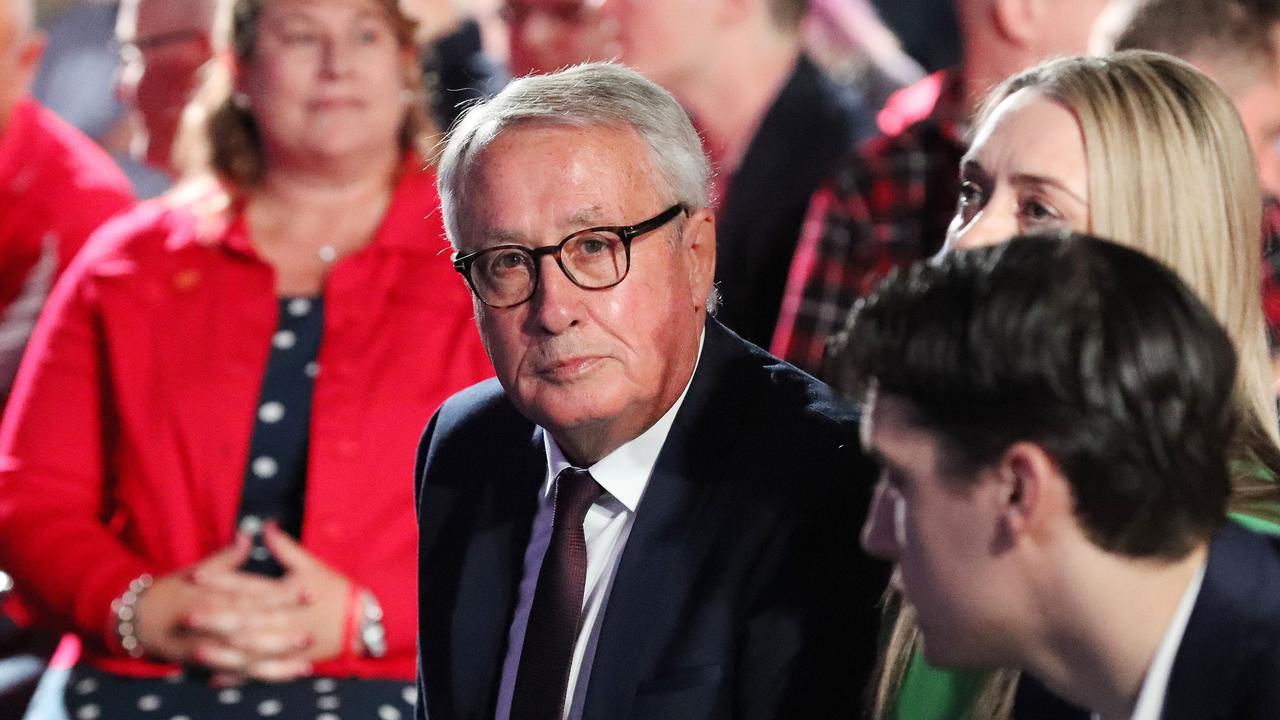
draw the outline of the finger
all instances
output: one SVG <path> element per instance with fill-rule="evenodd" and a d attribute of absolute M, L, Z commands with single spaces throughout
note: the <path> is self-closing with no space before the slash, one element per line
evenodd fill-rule
<path fill-rule="evenodd" d="M 251 663 L 247 669 L 247 674 L 254 679 L 272 682 L 280 682 L 292 680 L 312 675 L 313 669 L 311 663 L 304 659 L 270 659 Z"/>
<path fill-rule="evenodd" d="M 200 574 L 195 583 L 207 590 L 222 592 L 237 599 L 240 603 L 256 603 L 266 608 L 305 604 L 306 596 L 302 590 L 278 579 L 266 578 L 256 574 L 236 571 L 229 572 L 219 571 Z"/>
<path fill-rule="evenodd" d="M 199 582 L 203 575 L 223 571 L 232 571 L 239 567 L 248 559 L 252 545 L 252 541 L 246 533 L 236 532 L 231 545 L 215 553 L 199 563 L 193 568 L 190 575 L 193 582 Z"/>
<path fill-rule="evenodd" d="M 243 675 L 248 665 L 248 656 L 243 651 L 225 644 L 206 640 L 199 643 L 195 648 L 193 654 L 197 662 L 210 668 L 217 672 Z"/>
<path fill-rule="evenodd" d="M 264 525 L 263 535 L 266 546 L 276 558 L 282 567 L 288 572 L 292 572 L 304 569 L 315 563 L 314 557 L 293 538 L 278 527 L 274 521 L 269 521 Z"/>

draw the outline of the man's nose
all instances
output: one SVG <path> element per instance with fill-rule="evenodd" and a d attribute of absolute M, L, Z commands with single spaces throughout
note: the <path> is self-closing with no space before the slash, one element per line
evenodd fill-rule
<path fill-rule="evenodd" d="M 529 301 L 532 307 L 532 316 L 547 333 L 559 334 L 578 323 L 583 293 L 587 292 L 573 283 L 561 269 L 555 257 L 548 255 L 537 258 L 539 275 L 536 289 Z"/>
<path fill-rule="evenodd" d="M 897 542 L 896 493 L 882 480 L 876 486 L 873 499 L 861 533 L 861 543 L 864 550 L 873 556 L 892 561 L 897 559 L 898 551 Z"/>

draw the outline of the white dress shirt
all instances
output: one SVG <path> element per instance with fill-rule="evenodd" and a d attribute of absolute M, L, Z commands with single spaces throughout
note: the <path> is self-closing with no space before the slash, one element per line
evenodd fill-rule
<path fill-rule="evenodd" d="M 1172 669 L 1184 634 L 1203 583 L 1206 565 L 1202 564 L 1186 588 L 1147 672 L 1130 720 L 1160 720 L 1162 714 Z M 1092 720 L 1101 720 L 1100 714 L 1094 712 Z"/>
<path fill-rule="evenodd" d="M 621 446 L 587 469 L 606 493 L 589 508 L 583 524 L 587 553 L 587 562 L 582 620 L 571 663 L 563 718 L 577 720 L 581 717 L 596 644 L 613 579 L 640 503 L 659 454 L 688 391 L 692 376 L 679 397 L 657 422 L 639 436 Z M 496 720 L 509 720 L 524 640 L 542 561 L 551 540 L 554 509 L 554 482 L 560 471 L 571 465 L 549 432 L 544 431 L 547 470 L 525 555 L 517 602 L 508 634 L 507 650 L 502 670 L 496 712 Z"/>

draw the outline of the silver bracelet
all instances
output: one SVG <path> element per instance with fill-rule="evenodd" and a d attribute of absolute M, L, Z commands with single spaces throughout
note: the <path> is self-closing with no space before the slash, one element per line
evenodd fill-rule
<path fill-rule="evenodd" d="M 121 646 L 130 657 L 137 659 L 144 657 L 145 651 L 141 644 L 138 633 L 138 614 L 137 607 L 142 595 L 153 583 L 152 575 L 145 573 L 130 582 L 127 590 L 119 597 L 112 601 L 111 607 L 114 617 L 115 631 Z"/>
<path fill-rule="evenodd" d="M 364 647 L 365 655 L 371 658 L 377 659 L 385 656 L 387 649 L 385 630 L 383 624 L 383 612 L 375 596 L 369 590 L 365 589 L 360 591 L 359 602 L 359 623 L 358 630 L 360 639 Z"/>

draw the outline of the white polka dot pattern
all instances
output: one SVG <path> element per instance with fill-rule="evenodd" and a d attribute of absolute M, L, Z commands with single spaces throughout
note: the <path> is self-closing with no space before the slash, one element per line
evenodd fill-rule
<path fill-rule="evenodd" d="M 401 720 L 402 714 L 398 709 L 390 705 L 382 705 L 378 710 L 378 715 L 381 720 Z"/>
<path fill-rule="evenodd" d="M 99 706 L 94 704 L 86 704 L 79 709 L 76 716 L 80 720 L 97 720 L 101 715 L 101 710 Z"/>
<path fill-rule="evenodd" d="M 268 456 L 260 456 L 253 461 L 252 466 L 252 471 L 255 476 L 261 479 L 271 479 L 278 473 L 278 464 L 276 460 Z"/>
<path fill-rule="evenodd" d="M 152 712 L 159 709 L 161 705 L 161 698 L 157 695 L 149 694 L 141 697 L 137 703 L 138 709 L 145 712 Z"/>
<path fill-rule="evenodd" d="M 294 317 L 301 317 L 307 315 L 311 310 L 311 302 L 304 298 L 295 298 L 290 300 L 287 306 L 288 313 Z"/>
<path fill-rule="evenodd" d="M 269 401 L 261 405 L 258 412 L 258 418 L 262 423 L 273 424 L 279 422 L 285 416 L 285 406 L 281 403 L 277 401 Z"/>
<path fill-rule="evenodd" d="M 289 330 L 280 330 L 273 335 L 272 342 L 273 347 L 279 350 L 289 350 L 296 344 L 297 340 L 296 334 Z"/>
<path fill-rule="evenodd" d="M 219 692 L 217 697 L 219 702 L 227 705 L 239 703 L 241 699 L 241 695 L 240 691 L 234 688 L 228 688 Z"/>
<path fill-rule="evenodd" d="M 279 700 L 273 699 L 262 701 L 257 707 L 257 711 L 260 716 L 267 717 L 277 716 L 283 709 L 283 705 Z"/>

